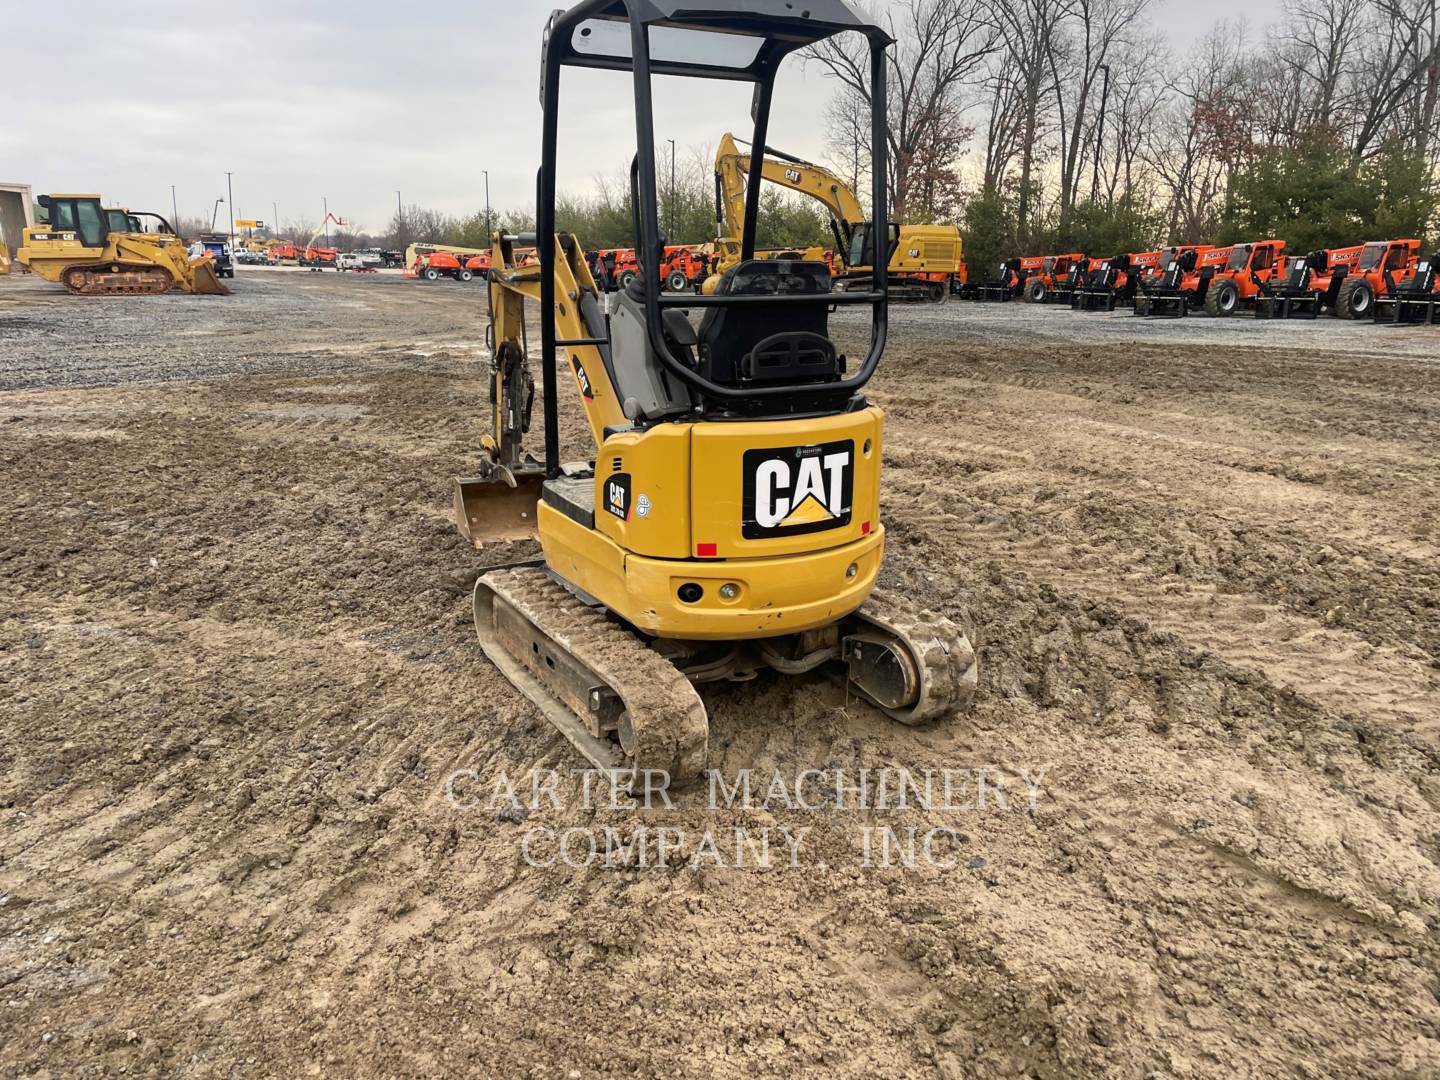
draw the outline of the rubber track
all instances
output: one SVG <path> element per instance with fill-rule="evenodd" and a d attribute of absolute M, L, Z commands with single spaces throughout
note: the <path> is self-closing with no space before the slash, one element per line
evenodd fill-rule
<path fill-rule="evenodd" d="M 875 589 L 855 617 L 900 640 L 920 667 L 921 692 L 917 704 L 906 710 L 881 709 L 890 717 L 908 725 L 915 725 L 965 711 L 971 706 L 978 682 L 978 662 L 972 645 L 962 630 L 947 618 L 888 590 Z"/>
<path fill-rule="evenodd" d="M 705 767 L 709 723 L 703 702 L 685 675 L 629 631 L 569 593 L 540 568 L 520 568 L 486 574 L 477 583 L 477 593 L 484 588 L 504 600 L 615 691 L 629 713 L 637 741 L 631 767 L 665 771 L 678 782 L 699 776 Z M 583 726 L 586 718 L 576 717 Z"/>

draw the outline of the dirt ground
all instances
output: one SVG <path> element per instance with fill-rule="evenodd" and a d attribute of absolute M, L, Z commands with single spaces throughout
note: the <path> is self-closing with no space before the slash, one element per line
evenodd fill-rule
<path fill-rule="evenodd" d="M 483 566 L 532 553 L 526 544 L 476 554 L 449 524 L 450 477 L 470 467 L 483 420 L 482 291 L 450 283 L 250 273 L 230 297 L 76 301 L 33 279 L 0 278 L 0 763 L 0 1074 L 260 1076 L 1431 1077 L 1440 1074 L 1440 363 L 1440 332 L 1319 324 L 1155 323 L 1010 305 L 894 309 L 890 352 L 870 395 L 887 410 L 884 583 L 966 624 L 982 658 L 974 713 L 941 726 L 902 730 L 825 682 L 774 678 L 706 688 L 713 765 L 724 778 L 946 771 L 964 781 L 952 805 L 757 804 L 710 810 L 705 787 L 644 810 L 591 801 L 568 775 L 533 806 L 495 808 L 497 778 L 579 767 L 578 758 L 482 657 L 469 624 L 469 588 Z M 670 828 L 682 855 L 666 865 L 566 865 L 545 837 Z M 703 860 L 697 836 L 739 828 L 804 836 L 766 867 Z M 944 828 L 935 857 L 866 866 L 867 842 Z"/>

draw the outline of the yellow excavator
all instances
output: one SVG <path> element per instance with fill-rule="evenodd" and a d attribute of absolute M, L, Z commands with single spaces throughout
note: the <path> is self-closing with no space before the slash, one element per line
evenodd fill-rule
<path fill-rule="evenodd" d="M 697 684 L 753 678 L 765 669 L 793 677 L 827 674 L 901 724 L 918 724 L 951 716 L 967 706 L 976 687 L 976 654 L 959 626 L 924 607 L 924 599 L 876 589 L 886 536 L 880 510 L 883 413 L 862 394 L 885 350 L 888 314 L 886 237 L 872 232 L 873 289 L 835 293 L 824 262 L 754 257 L 761 175 L 748 177 L 737 260 L 709 296 L 666 294 L 660 280 L 665 240 L 658 226 L 652 76 L 737 80 L 754 86 L 754 145 L 764 145 L 777 71 L 786 56 L 839 33 L 861 34 L 871 55 L 873 124 L 884 131 L 887 33 L 845 1 L 687 0 L 683 5 L 587 0 L 550 16 L 542 59 L 542 147 L 535 234 L 495 236 L 489 285 L 489 426 L 476 475 L 455 481 L 456 524 L 473 543 L 537 535 L 544 557 L 487 570 L 474 586 L 474 623 L 485 653 L 594 766 L 628 782 L 644 770 L 687 781 L 705 770 L 709 721 Z M 555 231 L 559 100 L 563 72 L 576 67 L 629 72 L 637 117 L 631 196 L 641 274 L 608 296 L 597 291 L 579 237 Z M 595 449 L 587 461 L 562 461 L 558 397 L 562 377 L 578 392 Z M 861 306 L 871 317 L 866 354 L 847 361 L 829 335 L 829 312 L 837 306 Z M 532 360 L 540 366 L 543 459 L 525 450 L 536 399 Z M 886 205 L 884 139 L 877 137 L 871 197 L 879 219 Z M 539 305 L 540 349 L 527 351 L 525 304 Z M 539 263 L 520 257 L 533 244 Z"/>
<path fill-rule="evenodd" d="M 761 178 L 819 201 L 829 212 L 836 253 L 843 262 L 839 275 L 842 288 L 870 289 L 872 274 L 873 227 L 856 195 L 839 177 L 820 166 L 767 147 L 761 162 Z M 886 241 L 891 253 L 888 265 L 890 294 L 893 299 L 943 301 L 948 297 L 952 281 L 963 282 L 964 269 L 962 240 L 957 226 L 926 224 L 892 226 Z M 733 134 L 726 132 L 718 143 L 715 162 L 717 229 L 722 256 L 717 267 L 721 273 L 738 259 L 738 236 L 744 210 L 747 177 L 752 168 L 752 155 L 742 152 Z"/>
<path fill-rule="evenodd" d="M 221 295 L 230 293 L 216 275 L 213 260 L 207 257 L 192 259 L 169 223 L 157 214 L 104 207 L 99 195 L 41 195 L 37 201 L 49 216 L 46 224 L 25 228 L 17 259 L 42 278 L 63 284 L 73 294 L 91 296 L 158 294 L 176 288 L 187 293 Z M 145 231 L 145 219 L 154 219 L 155 231 Z"/>

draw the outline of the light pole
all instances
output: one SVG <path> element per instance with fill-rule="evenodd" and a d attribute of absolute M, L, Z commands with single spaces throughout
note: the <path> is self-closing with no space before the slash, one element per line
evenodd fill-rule
<path fill-rule="evenodd" d="M 486 243 L 493 243 L 493 229 L 491 217 L 490 189 L 488 175 L 488 170 L 482 170 L 484 178 L 486 212 Z"/>
<path fill-rule="evenodd" d="M 1096 70 L 1103 70 L 1104 76 L 1101 103 L 1099 111 L 1092 177 L 1092 188 L 1090 200 L 1093 205 L 1096 199 L 1107 102 L 1110 82 L 1110 66 L 1106 64 L 1099 64 Z"/>
<path fill-rule="evenodd" d="M 270 230 L 270 238 L 278 238 L 279 219 L 278 212 L 278 204 L 272 201 L 272 220 Z"/>
<path fill-rule="evenodd" d="M 676 144 L 674 138 L 668 140 L 671 150 L 671 167 L 669 205 L 669 220 L 668 229 L 670 242 L 675 243 L 674 223 L 675 217 L 676 173 Z"/>
<path fill-rule="evenodd" d="M 179 230 L 178 207 L 176 196 L 176 186 L 171 184 L 172 196 L 172 213 L 173 219 L 171 223 L 172 227 L 176 230 L 176 236 L 180 235 Z"/>
<path fill-rule="evenodd" d="M 234 266 L 234 236 L 235 210 L 233 198 L 233 186 L 232 173 L 227 172 L 227 202 L 229 217 L 230 218 L 228 231 L 232 263 Z"/>

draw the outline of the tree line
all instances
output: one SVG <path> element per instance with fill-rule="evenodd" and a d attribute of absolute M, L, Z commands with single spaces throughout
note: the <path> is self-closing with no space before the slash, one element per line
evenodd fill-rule
<path fill-rule="evenodd" d="M 964 232 L 970 266 L 988 266 L 1009 255 L 1069 249 L 1097 254 L 1150 249 L 1168 242 L 1222 242 L 1277 236 L 1304 250 L 1379 236 L 1426 236 L 1437 214 L 1437 98 L 1440 94 L 1439 0 L 1282 0 L 1278 21 L 1254 34 L 1244 22 L 1220 23 L 1187 50 L 1172 50 L 1152 21 L 1155 0 L 893 0 L 878 12 L 898 43 L 891 53 L 888 140 L 893 215 L 900 221 L 955 221 Z M 859 44 L 832 38 L 812 54 L 839 87 L 829 108 L 829 154 L 838 167 L 868 157 L 868 74 Z"/>
<path fill-rule="evenodd" d="M 517 234 L 535 229 L 534 208 L 491 208 L 488 218 L 484 207 L 459 216 L 417 204 L 394 212 L 383 232 L 331 229 L 331 245 L 344 250 L 371 247 L 402 249 L 413 243 L 445 244 L 485 249 L 495 228 Z M 673 243 L 702 243 L 716 238 L 717 230 L 712 148 L 696 147 L 677 160 L 672 184 L 667 153 L 661 170 L 658 213 L 661 229 Z M 589 249 L 634 246 L 634 234 L 628 172 L 594 177 L 590 192 L 557 194 L 556 223 L 558 230 L 576 234 Z M 769 187 L 763 193 L 757 232 L 762 246 L 783 247 L 834 246 L 828 216 L 818 204 Z M 316 228 L 310 221 L 288 221 L 276 235 L 303 245 Z"/>
<path fill-rule="evenodd" d="M 1011 255 L 1075 250 L 1100 255 L 1161 245 L 1278 237 L 1300 250 L 1397 235 L 1429 237 L 1440 207 L 1435 171 L 1440 161 L 1440 0 L 1282 0 L 1278 20 L 1256 32 L 1242 22 L 1222 22 L 1186 49 L 1172 49 L 1155 24 L 1157 0 L 890 0 L 873 11 L 897 42 L 889 54 L 887 138 L 891 219 L 904 223 L 952 222 L 960 226 L 973 276 Z M 826 109 L 826 164 L 864 196 L 869 181 L 868 60 L 862 42 L 835 37 L 804 56 L 834 87 Z M 456 216 L 414 204 L 393 215 L 384 232 L 331 232 L 335 247 L 404 247 L 415 241 L 486 247 L 491 225 L 518 232 L 534 228 L 533 209 L 497 208 Z M 671 182 L 667 147 L 657 148 L 660 225 L 672 242 L 703 242 L 716 236 L 713 156 L 705 146 L 682 153 Z M 596 178 L 589 192 L 558 197 L 557 224 L 592 248 L 634 245 L 628 171 Z M 829 223 L 820 205 L 767 185 L 758 222 L 760 246 L 831 245 Z M 281 234 L 303 243 L 314 225 L 288 222 Z"/>

